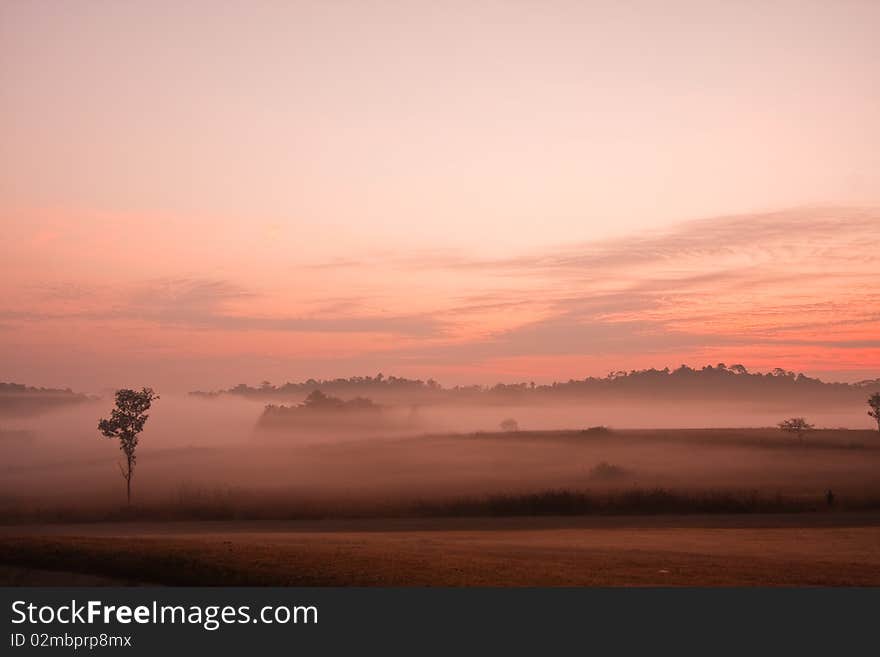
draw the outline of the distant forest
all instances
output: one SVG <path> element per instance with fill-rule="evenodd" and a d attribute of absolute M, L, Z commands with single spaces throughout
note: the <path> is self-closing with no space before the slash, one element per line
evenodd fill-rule
<path fill-rule="evenodd" d="M 779 368 L 766 373 L 750 372 L 742 365 L 727 366 L 721 363 L 696 369 L 683 365 L 676 369 L 653 369 L 611 372 L 605 377 L 592 377 L 549 384 L 527 382 L 482 386 L 478 385 L 445 387 L 433 379 L 424 380 L 382 375 L 290 382 L 275 386 L 267 380 L 254 387 L 241 383 L 227 390 L 208 392 L 194 391 L 191 395 L 209 398 L 230 395 L 262 401 L 301 399 L 315 390 L 345 398 L 365 396 L 383 403 L 437 404 L 452 403 L 520 403 L 629 398 L 683 400 L 750 401 L 812 400 L 824 403 L 851 403 L 880 390 L 880 379 L 851 383 L 831 383 Z"/>
<path fill-rule="evenodd" d="M 60 389 L 52 388 L 32 387 L 22 384 L 0 382 L 0 414 L 27 415 L 41 412 L 57 407 L 89 401 L 90 397 L 84 394 L 73 392 L 70 388 Z"/>
<path fill-rule="evenodd" d="M 333 425 L 338 428 L 340 423 L 347 420 L 360 428 L 372 426 L 383 426 L 384 419 L 382 415 L 383 407 L 365 398 L 361 397 L 345 400 L 325 394 L 319 390 L 313 390 L 302 403 L 291 406 L 267 404 L 260 418 L 258 425 L 262 428 L 288 428 L 292 426 L 313 425 L 332 421 Z"/>

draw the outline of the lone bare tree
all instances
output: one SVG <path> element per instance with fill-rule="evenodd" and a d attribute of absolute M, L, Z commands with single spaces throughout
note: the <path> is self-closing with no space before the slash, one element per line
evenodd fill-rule
<path fill-rule="evenodd" d="M 139 391 L 128 389 L 117 390 L 115 394 L 116 406 L 113 410 L 109 419 L 101 419 L 98 424 L 98 430 L 106 437 L 119 439 L 121 451 L 126 455 L 126 468 L 119 466 L 122 475 L 126 482 L 127 502 L 130 506 L 131 498 L 131 481 L 136 460 L 135 452 L 138 442 L 138 438 L 149 416 L 147 412 L 150 408 L 153 401 L 160 397 L 150 388 L 146 387 Z"/>
<path fill-rule="evenodd" d="M 877 421 L 878 427 L 878 431 L 880 431 L 880 393 L 875 393 L 871 395 L 867 401 L 872 410 L 868 411 L 868 415 L 872 417 Z"/>
<path fill-rule="evenodd" d="M 799 439 L 803 439 L 804 433 L 815 428 L 815 425 L 808 423 L 804 417 L 794 417 L 785 420 L 779 423 L 778 427 L 784 431 L 796 433 Z"/>

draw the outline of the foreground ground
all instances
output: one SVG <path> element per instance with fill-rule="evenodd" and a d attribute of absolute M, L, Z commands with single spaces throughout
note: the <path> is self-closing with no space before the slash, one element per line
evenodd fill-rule
<path fill-rule="evenodd" d="M 820 513 L 708 516 L 381 519 L 284 522 L 270 521 L 238 522 L 117 523 L 0 527 L 0 583 L 8 585 L 89 584 L 371 586 L 560 586 L 835 586 L 858 585 L 880 586 L 880 513 Z"/>

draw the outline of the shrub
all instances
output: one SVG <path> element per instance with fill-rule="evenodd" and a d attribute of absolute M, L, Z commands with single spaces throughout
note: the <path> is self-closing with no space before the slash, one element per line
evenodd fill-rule
<path fill-rule="evenodd" d="M 815 425 L 808 423 L 804 417 L 793 417 L 779 422 L 778 426 L 781 430 L 792 433 L 796 433 L 798 437 L 802 439 L 805 432 L 813 430 Z"/>
<path fill-rule="evenodd" d="M 627 470 L 620 466 L 614 465 L 603 461 L 592 468 L 589 473 L 589 479 L 607 481 L 620 479 L 625 477 L 629 474 Z"/>
<path fill-rule="evenodd" d="M 500 423 L 500 429 L 505 432 L 515 432 L 519 431 L 519 427 L 518 423 L 515 419 L 511 418 L 507 418 Z"/>

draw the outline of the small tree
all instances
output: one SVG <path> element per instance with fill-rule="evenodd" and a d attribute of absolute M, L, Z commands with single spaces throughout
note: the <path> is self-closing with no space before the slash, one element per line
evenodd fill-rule
<path fill-rule="evenodd" d="M 507 418 L 500 423 L 500 427 L 502 431 L 507 432 L 515 432 L 519 430 L 519 426 L 517 421 L 512 418 Z"/>
<path fill-rule="evenodd" d="M 867 401 L 872 410 L 868 411 L 868 415 L 872 417 L 877 421 L 878 427 L 878 431 L 880 431 L 880 393 L 875 393 L 871 395 Z"/>
<path fill-rule="evenodd" d="M 151 388 L 144 388 L 139 391 L 128 389 L 119 389 L 115 394 L 116 406 L 113 410 L 109 419 L 101 419 L 98 424 L 98 429 L 105 437 L 119 439 L 121 451 L 126 455 L 126 468 L 119 467 L 122 475 L 126 482 L 127 502 L 130 506 L 131 498 L 131 481 L 136 460 L 135 452 L 138 442 L 138 436 L 142 431 L 149 416 L 146 412 L 150 409 L 152 401 L 159 398 Z"/>
<path fill-rule="evenodd" d="M 812 430 L 816 427 L 812 424 L 808 423 L 804 417 L 794 417 L 785 420 L 779 423 L 778 426 L 781 430 L 797 434 L 799 439 L 802 439 L 805 432 Z"/>

